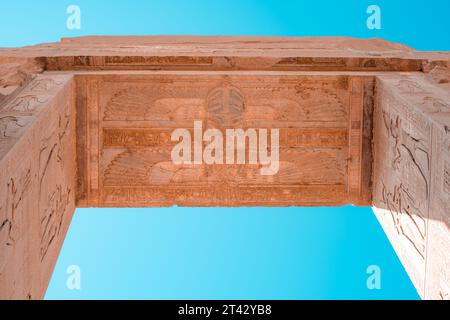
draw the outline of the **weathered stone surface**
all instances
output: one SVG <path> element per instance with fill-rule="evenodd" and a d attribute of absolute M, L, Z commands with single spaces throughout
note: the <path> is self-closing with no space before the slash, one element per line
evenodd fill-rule
<path fill-rule="evenodd" d="M 31 81 L 36 74 L 42 72 L 44 67 L 44 63 L 42 59 L 28 58 L 2 57 L 0 55 L 0 106 L 8 102 L 16 94 L 22 90 L 25 85 Z"/>
<path fill-rule="evenodd" d="M 0 117 L 2 125 L 0 129 L 0 212 L 0 299 L 41 299 L 44 294 L 72 216 L 75 206 L 75 118 L 73 80 L 71 75 L 42 75 L 33 80 L 17 97 L 0 109 Z"/>
<path fill-rule="evenodd" d="M 30 47 L 0 50 L 0 298 L 39 299 L 43 296 L 75 207 L 180 206 L 213 206 L 372 205 L 383 227 L 422 297 L 432 299 L 449 299 L 450 220 L 450 52 L 423 52 L 379 39 L 242 37 L 84 37 Z M 279 129 L 280 153 L 279 170 L 272 177 L 258 174 L 262 164 L 175 164 L 170 157 L 172 132 L 182 127 L 194 132 L 194 121 L 201 121 L 205 129 L 216 129 L 223 135 L 227 129 Z"/>
<path fill-rule="evenodd" d="M 450 213 L 450 130 L 450 106 L 446 112 L 447 119 L 447 127 L 436 125 L 433 129 L 433 138 L 432 153 L 433 155 L 431 177 L 432 181 L 430 205 L 430 216 L 428 233 L 429 237 L 426 276 L 425 298 L 430 299 L 443 299 L 450 300 Z"/>
<path fill-rule="evenodd" d="M 355 70 L 376 71 L 420 71 L 424 62 L 450 58 L 448 54 L 432 55 L 425 53 L 421 54 L 406 46 L 379 39 L 364 40 L 341 37 L 304 38 L 284 37 L 163 37 L 89 37 L 62 39 L 61 43 L 45 44 L 17 49 L 0 49 L 0 56 L 45 57 L 47 70 L 141 70 L 146 69 L 157 70 L 283 70 L 310 71 L 314 70 L 335 71 Z"/>
<path fill-rule="evenodd" d="M 448 145 L 450 117 L 450 92 L 429 83 L 423 75 L 386 75 L 377 77 L 377 91 L 374 121 L 374 187 L 373 192 L 375 211 L 386 232 L 420 294 L 427 298 L 448 297 L 448 275 L 449 219 L 450 215 L 445 176 L 446 164 L 449 160 Z"/>
<path fill-rule="evenodd" d="M 349 203 L 368 205 L 370 201 L 369 179 L 363 173 L 370 173 L 370 158 L 362 171 L 363 158 L 371 154 L 362 152 L 364 140 L 370 145 L 370 133 L 364 133 L 364 109 L 371 109 L 373 98 L 373 77 L 298 73 L 294 74 L 280 73 L 186 73 L 151 72 L 135 74 L 76 76 L 80 95 L 78 110 L 85 118 L 79 120 L 79 135 L 87 138 L 78 140 L 79 194 L 79 205 L 94 206 L 162 206 L 183 205 L 195 206 L 316 205 L 341 205 Z M 170 155 L 175 143 L 171 142 L 171 133 L 178 128 L 192 129 L 195 120 L 202 120 L 206 126 L 223 130 L 233 128 L 280 128 L 280 169 L 277 175 L 264 177 L 259 174 L 260 165 L 173 165 Z M 236 94 L 235 101 L 241 108 L 222 115 L 214 107 L 216 96 L 225 97 L 230 93 Z M 228 103 L 221 98 L 220 103 Z"/>

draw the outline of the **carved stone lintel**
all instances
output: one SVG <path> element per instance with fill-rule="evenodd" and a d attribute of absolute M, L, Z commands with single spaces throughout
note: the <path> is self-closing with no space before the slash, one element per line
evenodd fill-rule
<path fill-rule="evenodd" d="M 283 73 L 256 76 L 250 73 L 193 75 L 186 72 L 142 72 L 138 75 L 123 73 L 116 75 L 97 73 L 77 76 L 78 90 L 85 98 L 78 100 L 77 110 L 84 115 L 79 121 L 78 134 L 87 138 L 78 140 L 78 161 L 79 175 L 78 204 L 85 206 L 168 206 L 172 205 L 207 206 L 247 206 L 260 204 L 276 206 L 315 205 L 370 204 L 371 139 L 370 118 L 373 105 L 373 78 L 356 76 L 301 73 L 294 75 Z M 193 130 L 194 122 L 201 120 L 206 128 L 217 128 L 223 132 L 227 129 L 239 128 L 245 130 L 249 128 L 278 129 L 280 133 L 280 171 L 274 176 L 266 177 L 259 175 L 259 166 L 243 165 L 213 165 L 181 166 L 172 164 L 170 155 L 175 143 L 171 141 L 171 133 L 178 128 Z M 249 199 L 242 193 L 249 187 L 260 189 L 259 200 Z M 154 191 L 154 197 L 141 201 L 142 196 L 133 196 L 132 192 L 150 194 Z M 219 185 L 224 191 L 221 196 L 213 189 Z M 300 190 L 287 197 L 287 189 Z M 369 152 L 362 153 L 363 146 L 369 147 Z M 224 192 L 233 188 L 237 189 L 230 193 Z M 113 194 L 128 195 L 117 198 Z M 209 189 L 213 194 L 207 195 Z"/>

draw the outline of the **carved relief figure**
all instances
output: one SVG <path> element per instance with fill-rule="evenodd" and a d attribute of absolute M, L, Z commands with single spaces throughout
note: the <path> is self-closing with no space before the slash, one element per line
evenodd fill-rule
<path fill-rule="evenodd" d="M 25 126 L 21 124 L 19 117 L 9 116 L 1 116 L 0 114 L 0 139 L 2 138 L 6 138 L 10 137 L 9 132 L 14 130 L 16 128 L 22 128 Z"/>
<path fill-rule="evenodd" d="M 52 194 L 45 199 L 45 206 L 41 215 L 41 248 L 40 246 L 41 254 L 41 260 L 43 260 L 54 240 L 60 233 L 67 208 L 69 204 L 71 192 L 71 188 L 64 188 L 61 184 L 57 184 Z"/>
<path fill-rule="evenodd" d="M 397 89 L 402 93 L 417 94 L 423 94 L 427 92 L 419 85 L 419 84 L 412 80 L 408 80 L 404 79 L 403 80 L 399 80 L 397 84 L 396 85 Z"/>
<path fill-rule="evenodd" d="M 410 179 L 395 183 L 391 182 L 393 189 L 388 188 L 384 183 L 383 192 L 383 201 L 391 213 L 394 225 L 399 233 L 409 240 L 423 258 L 425 258 L 426 220 L 428 213 L 429 186 L 430 172 L 430 164 L 429 153 L 424 142 L 420 138 L 416 138 L 402 128 L 402 122 L 399 116 L 395 116 L 391 117 L 386 111 L 383 111 L 384 124 L 389 136 L 390 146 L 392 154 L 391 164 L 397 175 L 388 178 L 392 181 L 401 180 L 397 177 L 407 177 Z"/>
<path fill-rule="evenodd" d="M 66 159 L 65 150 L 70 147 L 65 140 L 65 138 L 70 138 L 68 132 L 71 119 L 70 105 L 66 105 L 60 112 L 53 124 L 49 129 L 49 134 L 41 139 L 41 146 L 39 156 L 39 170 L 38 181 L 40 186 L 39 193 L 40 229 L 41 233 L 40 246 L 41 260 L 44 260 L 54 241 L 60 233 L 65 217 L 69 214 L 68 210 L 72 192 L 69 182 L 65 180 L 64 171 L 64 159 Z"/>
<path fill-rule="evenodd" d="M 41 78 L 34 80 L 30 85 L 28 89 L 31 92 L 37 92 L 48 93 L 48 91 L 62 84 L 64 82 L 58 82 L 51 78 Z"/>
<path fill-rule="evenodd" d="M 138 185 L 144 186 L 153 183 L 157 184 L 158 181 L 164 180 L 167 175 L 171 176 L 173 173 L 167 170 L 162 166 L 155 168 L 157 164 L 165 161 L 170 163 L 170 157 L 167 153 L 153 152 L 151 150 L 128 150 L 118 155 L 111 163 L 106 170 L 104 183 L 105 185 L 120 186 L 140 186 Z"/>
<path fill-rule="evenodd" d="M 137 121 L 141 120 L 160 120 L 181 121 L 189 119 L 200 119 L 204 117 L 202 110 L 204 100 L 196 98 L 172 98 L 168 97 L 162 98 L 162 92 L 153 89 L 145 88 L 133 88 L 121 90 L 114 94 L 111 100 L 107 103 L 104 120 L 106 121 L 117 120 Z"/>
<path fill-rule="evenodd" d="M 30 94 L 31 95 L 26 95 L 17 97 L 11 104 L 7 106 L 6 111 L 15 111 L 29 113 L 29 112 L 33 112 L 38 104 L 46 103 L 46 99 L 40 99 L 38 96 Z"/>
<path fill-rule="evenodd" d="M 7 190 L 6 201 L 3 208 L 5 215 L 4 220 L 0 222 L 0 236 L 1 241 L 0 246 L 6 245 L 7 246 L 13 246 L 15 243 L 15 233 L 17 232 L 15 224 L 17 220 L 23 218 L 16 215 L 23 214 L 25 209 L 22 206 L 28 196 L 32 180 L 31 169 L 26 169 L 19 178 L 20 179 L 11 178 L 7 184 L 6 189 Z"/>

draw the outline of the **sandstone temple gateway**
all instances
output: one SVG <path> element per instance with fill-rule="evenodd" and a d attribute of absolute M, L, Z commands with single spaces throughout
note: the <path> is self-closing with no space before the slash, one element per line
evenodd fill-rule
<path fill-rule="evenodd" d="M 76 207 L 247 206 L 339 206 L 349 204 L 372 207 L 419 293 L 424 299 L 450 299 L 450 52 L 419 52 L 405 46 L 378 39 L 250 37 L 83 37 L 63 39 L 58 43 L 0 50 L 0 299 L 42 299 Z M 279 169 L 274 176 L 259 175 L 260 164 L 175 165 L 169 157 L 174 145 L 170 134 L 177 128 L 192 129 L 194 121 L 202 121 L 206 127 L 222 131 L 226 128 L 250 128 L 279 129 Z"/>

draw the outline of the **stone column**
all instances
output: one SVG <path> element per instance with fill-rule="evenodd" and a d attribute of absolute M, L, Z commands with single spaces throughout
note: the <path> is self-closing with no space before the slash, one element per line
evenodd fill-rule
<path fill-rule="evenodd" d="M 0 299 L 42 299 L 45 292 L 75 208 L 75 118 L 73 80 L 71 75 L 49 75 L 43 74 L 37 76 L 14 97 L 0 109 L 0 284 Z"/>
<path fill-rule="evenodd" d="M 391 242 L 421 296 L 428 299 L 448 299 L 450 293 L 448 288 L 450 276 L 450 148 L 450 92 L 431 82 L 422 74 L 395 74 L 378 76 L 376 86 L 377 95 L 374 116 L 374 186 L 373 190 L 374 210 Z"/>

